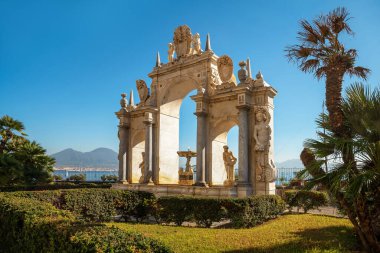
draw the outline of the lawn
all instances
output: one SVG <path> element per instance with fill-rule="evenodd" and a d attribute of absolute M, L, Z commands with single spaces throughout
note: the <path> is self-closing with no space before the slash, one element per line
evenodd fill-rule
<path fill-rule="evenodd" d="M 176 252 L 290 252 L 349 252 L 355 249 L 356 245 L 356 240 L 353 234 L 353 227 L 347 219 L 308 214 L 288 214 L 259 226 L 249 229 L 213 229 L 169 226 L 142 224 L 120 223 L 110 223 L 107 225 L 114 225 L 126 231 L 137 231 L 149 237 L 162 241 Z"/>

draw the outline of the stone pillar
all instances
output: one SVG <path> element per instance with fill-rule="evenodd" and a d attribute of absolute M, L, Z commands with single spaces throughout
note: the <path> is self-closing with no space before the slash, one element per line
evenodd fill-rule
<path fill-rule="evenodd" d="M 153 123 L 153 127 L 152 131 L 153 131 L 152 135 L 153 139 L 152 148 L 152 180 L 154 184 L 159 184 L 159 167 L 157 161 L 157 147 L 156 143 L 157 137 L 157 125 Z"/>
<path fill-rule="evenodd" d="M 128 183 L 128 178 L 127 174 L 129 173 L 128 166 L 128 160 L 129 140 L 129 129 L 124 125 L 120 125 L 118 126 L 119 130 L 118 132 L 119 142 L 119 152 L 118 156 L 119 164 L 119 181 L 123 183 L 124 184 Z"/>
<path fill-rule="evenodd" d="M 249 142 L 248 123 L 248 106 L 240 106 L 239 108 L 238 106 L 239 112 L 239 143 L 238 148 L 239 152 L 238 157 L 238 185 L 248 185 L 249 183 L 249 175 L 248 173 L 249 163 L 248 140 Z"/>
<path fill-rule="evenodd" d="M 193 113 L 197 116 L 197 151 L 196 172 L 196 182 L 195 184 L 199 186 L 207 186 L 206 181 L 205 183 L 206 167 L 206 148 L 207 128 L 206 123 L 207 113 L 205 112 L 195 112 L 197 113 Z"/>
<path fill-rule="evenodd" d="M 119 151 L 118 155 L 119 165 L 119 181 L 124 184 L 131 183 L 131 174 L 129 166 L 129 160 L 128 156 L 130 151 L 130 146 L 129 148 L 130 141 L 129 136 L 130 138 L 129 123 L 130 125 L 129 118 L 129 113 L 127 105 L 128 102 L 126 98 L 126 93 L 121 94 L 122 99 L 120 101 L 121 109 L 115 113 L 119 121 L 118 131 L 119 145 Z"/>
<path fill-rule="evenodd" d="M 145 129 L 146 130 L 145 135 L 145 158 L 144 156 L 145 173 L 144 178 L 145 178 L 144 182 L 148 183 L 152 182 L 152 176 L 153 174 L 152 169 L 153 159 L 152 154 L 153 146 L 152 139 L 153 141 L 152 134 L 152 130 L 153 118 L 152 113 L 146 112 L 145 115 L 144 119 Z"/>

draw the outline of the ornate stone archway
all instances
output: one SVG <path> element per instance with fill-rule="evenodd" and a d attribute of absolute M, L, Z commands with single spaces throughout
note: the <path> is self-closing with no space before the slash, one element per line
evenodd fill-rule
<path fill-rule="evenodd" d="M 141 189 L 155 192 L 159 194 L 196 194 L 216 196 L 244 196 L 254 194 L 274 194 L 274 183 L 276 172 L 273 161 L 273 101 L 276 91 L 265 82 L 260 72 L 252 79 L 249 60 L 239 62 L 238 82 L 234 76 L 232 59 L 226 55 L 219 57 L 211 50 L 209 35 L 207 37 L 205 51 L 201 50 L 200 34 L 192 34 L 188 26 L 180 26 L 175 30 L 173 42 L 169 43 L 168 62 L 162 65 L 158 54 L 156 65 L 148 75 L 151 79 L 150 90 L 143 79 L 136 81 L 140 102 L 135 106 L 132 92 L 127 102 L 126 95 L 122 93 L 121 108 L 116 114 L 119 119 L 119 176 L 121 184 L 114 186 L 120 188 Z M 197 159 L 196 164 L 197 172 L 193 186 L 178 186 L 178 157 L 176 153 L 179 147 L 179 111 L 183 98 L 195 88 L 198 93 L 190 98 L 196 102 L 197 130 Z M 224 165 L 222 160 L 229 156 L 222 155 L 227 132 L 235 125 L 239 125 L 238 181 L 236 185 L 220 186 L 224 178 L 219 173 Z"/>

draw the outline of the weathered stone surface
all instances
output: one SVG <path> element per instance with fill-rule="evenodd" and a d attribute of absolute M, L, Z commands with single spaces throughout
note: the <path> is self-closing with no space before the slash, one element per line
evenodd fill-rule
<path fill-rule="evenodd" d="M 270 165 L 274 163 L 273 108 L 273 101 L 276 91 L 264 81 L 262 73 L 256 74 L 256 79 L 251 78 L 250 60 L 241 63 L 242 71 L 238 71 L 240 82 L 238 86 L 233 71 L 233 63 L 230 57 L 226 55 L 219 57 L 211 50 L 209 36 L 206 42 L 206 50 L 202 52 L 199 33 L 192 35 L 189 27 L 181 26 L 176 29 L 172 43 L 169 42 L 168 63 L 160 63 L 148 75 L 152 80 L 149 88 L 143 79 L 136 82 L 139 93 L 140 103 L 135 107 L 132 94 L 128 104 L 124 96 L 121 102 L 121 109 L 116 114 L 120 121 L 119 125 L 123 127 L 119 135 L 120 141 L 120 180 L 130 184 L 114 186 L 129 189 L 148 190 L 160 195 L 180 194 L 210 196 L 245 196 L 253 194 L 274 194 L 275 167 Z M 196 106 L 197 126 L 197 158 L 196 164 L 197 172 L 195 180 L 198 186 L 179 186 L 179 159 L 177 153 L 179 149 L 179 113 L 181 104 L 186 95 L 195 89 L 198 93 L 191 97 Z M 239 152 L 237 161 L 239 169 L 238 185 L 233 187 L 234 181 L 231 177 L 230 166 L 227 171 L 223 153 L 227 140 L 228 131 L 235 126 L 239 126 Z M 262 108 L 267 116 L 267 120 L 263 121 L 261 116 L 257 117 L 256 112 L 257 108 Z M 154 186 L 145 184 L 151 180 L 155 182 Z M 141 153 L 144 152 L 144 160 Z"/>

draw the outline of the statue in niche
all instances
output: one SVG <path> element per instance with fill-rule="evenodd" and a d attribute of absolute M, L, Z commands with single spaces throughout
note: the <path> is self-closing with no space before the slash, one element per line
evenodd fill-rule
<path fill-rule="evenodd" d="M 146 182 L 145 175 L 145 152 L 140 153 L 142 154 L 142 161 L 139 165 L 139 167 L 141 171 L 141 176 L 139 180 L 139 183 L 144 183 Z"/>
<path fill-rule="evenodd" d="M 173 41 L 176 53 L 178 59 L 184 56 L 188 56 L 190 54 L 191 50 L 192 36 L 190 28 L 186 25 L 184 25 L 176 28 L 174 35 Z"/>
<path fill-rule="evenodd" d="M 262 107 L 258 107 L 255 111 L 255 118 L 256 120 L 254 128 L 255 151 L 256 153 L 256 179 L 259 181 L 268 182 L 272 182 L 276 179 L 275 167 L 269 153 L 270 149 L 270 145 L 271 135 L 272 131 L 269 125 L 270 117 L 269 113 L 266 109 Z"/>
<path fill-rule="evenodd" d="M 168 46 L 168 60 L 169 62 L 173 62 L 174 60 L 174 56 L 175 48 L 173 43 L 169 43 Z"/>
<path fill-rule="evenodd" d="M 148 87 L 147 86 L 144 80 L 136 80 L 136 87 L 138 91 L 140 100 L 140 105 L 144 105 L 149 96 L 150 96 Z"/>
<path fill-rule="evenodd" d="M 237 158 L 233 155 L 232 151 L 229 151 L 229 147 L 226 145 L 222 147 L 224 148 L 223 157 L 224 163 L 227 174 L 227 178 L 224 182 L 224 185 L 227 186 L 233 186 L 234 182 L 234 165 L 236 164 L 237 160 Z"/>
<path fill-rule="evenodd" d="M 202 51 L 201 48 L 200 36 L 199 33 L 196 33 L 193 37 L 192 39 L 193 53 L 194 54 L 200 55 Z"/>

